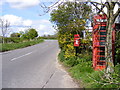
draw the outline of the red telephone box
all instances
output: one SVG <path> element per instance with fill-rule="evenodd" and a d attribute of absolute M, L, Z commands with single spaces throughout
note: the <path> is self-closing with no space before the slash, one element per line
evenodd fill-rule
<path fill-rule="evenodd" d="M 106 31 L 107 17 L 106 15 L 95 15 L 93 19 L 94 19 L 93 22 L 94 20 L 93 25 L 93 68 L 96 70 L 101 69 L 105 69 L 106 65 L 105 56 L 105 45 L 106 41 L 105 43 L 106 39 Z M 114 39 L 115 35 L 114 30 L 113 31 L 112 40 L 113 44 L 115 40 L 114 41 L 115 37 Z M 112 48 L 114 49 L 114 43 Z M 113 52 L 114 54 L 114 51 Z"/>
<path fill-rule="evenodd" d="M 79 34 L 75 34 L 74 37 L 74 45 L 75 47 L 79 47 L 80 45 L 80 35 Z"/>

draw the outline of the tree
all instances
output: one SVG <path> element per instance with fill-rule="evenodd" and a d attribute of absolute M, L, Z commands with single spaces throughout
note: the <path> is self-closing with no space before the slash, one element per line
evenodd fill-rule
<path fill-rule="evenodd" d="M 6 20 L 0 19 L 0 25 L 2 33 L 3 38 L 4 37 L 8 36 L 6 35 L 10 33 L 9 26 L 10 28 L 10 22 L 7 21 L 9 20 Z"/>
<path fill-rule="evenodd" d="M 9 36 L 12 37 L 20 37 L 20 33 L 13 33 Z"/>
<path fill-rule="evenodd" d="M 95 2 L 91 2 L 91 4 L 95 6 L 98 11 L 97 13 L 103 12 L 102 13 L 106 15 L 107 15 L 107 29 L 106 27 L 107 33 L 106 42 L 105 51 L 106 63 L 107 61 L 106 70 L 106 74 L 107 72 L 106 76 L 107 78 L 111 78 L 109 76 L 109 73 L 113 73 L 114 71 L 113 67 L 114 67 L 113 59 L 112 54 L 113 56 L 112 47 L 112 43 L 113 45 L 112 40 L 112 35 L 113 27 L 111 26 L 113 26 L 118 15 L 120 15 L 120 1 L 119 0 L 113 1 L 115 0 L 106 0 L 106 2 L 102 3 Z M 119 7 L 117 11 L 114 13 L 114 9 L 116 4 L 118 4 Z M 103 10 L 106 6 L 107 10 L 107 12 L 106 14 L 104 10 Z M 101 7 L 102 8 L 99 8 L 99 4 Z"/>
<path fill-rule="evenodd" d="M 66 58 L 69 57 L 75 56 L 75 49 L 73 45 L 73 40 L 74 34 L 82 34 L 82 30 L 86 29 L 85 28 L 86 20 L 90 18 L 88 17 L 91 11 L 91 6 L 90 6 L 85 3 L 83 3 L 79 4 L 75 2 L 76 3 L 72 2 L 66 2 L 64 3 L 60 5 L 59 4 L 57 11 L 56 9 L 52 11 L 51 16 L 51 22 L 53 22 L 57 28 L 56 28 L 58 32 L 58 40 L 60 48 L 65 50 L 65 56 Z M 80 7 L 84 9 L 79 10 Z M 77 10 L 74 9 L 77 8 Z"/>
<path fill-rule="evenodd" d="M 29 39 L 33 39 L 38 36 L 38 34 L 36 30 L 32 28 L 31 30 L 30 28 L 27 34 L 29 37 Z"/>
<path fill-rule="evenodd" d="M 10 32 L 9 28 L 10 26 L 10 22 L 9 24 L 8 20 L 4 20 L 0 18 L 0 23 L 1 33 L 3 38 L 2 39 L 2 43 L 4 43 L 4 37 L 6 37 Z"/>
<path fill-rule="evenodd" d="M 114 71 L 113 67 L 114 67 L 113 59 L 112 54 L 113 56 L 112 49 L 112 33 L 113 27 L 112 27 L 115 22 L 116 17 L 119 15 L 120 15 L 120 2 L 119 0 L 106 0 L 106 2 L 102 2 L 100 3 L 89 0 L 85 0 L 83 3 L 91 3 L 91 5 L 95 6 L 96 10 L 98 11 L 97 13 L 98 15 L 101 11 L 102 13 L 107 15 L 108 20 L 107 21 L 107 29 L 106 27 L 107 31 L 106 43 L 105 50 L 105 55 L 107 64 L 106 67 L 106 73 L 112 73 Z M 64 3 L 60 3 L 61 0 L 60 0 L 58 1 L 52 5 L 48 7 L 46 6 L 42 8 L 44 8 L 48 11 L 45 12 L 49 12 L 50 10 L 51 9 L 57 6 L 55 5 L 58 5 L 58 7 Z M 118 10 L 114 13 L 115 4 L 116 5 L 117 5 L 119 6 Z M 74 11 L 78 11 L 78 9 L 79 8 L 79 10 L 82 10 L 82 7 L 78 7 L 74 8 Z M 82 0 L 75 0 L 76 3 L 81 3 L 81 1 L 84 1 Z M 103 10 L 106 6 L 107 10 L 107 13 L 105 13 L 105 11 Z M 63 18 L 59 17 L 57 17 L 61 19 Z M 76 12 L 76 16 L 78 15 Z M 107 75 L 109 78 L 109 74 Z"/>
<path fill-rule="evenodd" d="M 38 34 L 36 30 L 32 28 L 28 30 L 24 33 L 22 31 L 22 35 L 21 38 L 26 39 L 28 40 L 33 39 L 38 36 Z"/>

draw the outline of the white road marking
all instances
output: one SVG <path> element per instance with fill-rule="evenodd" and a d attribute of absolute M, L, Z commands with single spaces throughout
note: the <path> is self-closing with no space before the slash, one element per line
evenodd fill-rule
<path fill-rule="evenodd" d="M 13 61 L 22 57 L 32 54 L 34 52 L 30 52 L 30 53 L 25 54 L 16 58 L 11 59 L 11 61 Z"/>

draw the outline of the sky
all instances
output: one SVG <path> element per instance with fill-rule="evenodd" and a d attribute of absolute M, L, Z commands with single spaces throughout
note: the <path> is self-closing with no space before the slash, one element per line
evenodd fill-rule
<path fill-rule="evenodd" d="M 40 36 L 45 35 L 49 35 L 47 34 L 51 35 L 55 34 L 55 28 L 54 30 L 53 25 L 50 21 L 50 13 L 45 13 L 47 14 L 43 15 L 44 14 L 43 10 L 40 6 L 40 4 L 44 3 L 48 6 L 52 5 L 53 3 L 57 1 L 58 0 L 0 0 L 0 18 L 5 19 L 3 20 L 8 20 L 10 23 L 11 28 L 10 26 L 11 33 L 15 32 L 24 31 L 30 28 L 33 28 L 37 30 L 39 35 Z M 70 1 L 75 1 L 73 0 L 67 0 Z M 60 0 L 63 1 L 65 0 Z M 93 0 L 95 1 L 97 0 Z M 41 15 L 43 16 L 40 16 Z"/>
<path fill-rule="evenodd" d="M 39 35 L 40 36 L 45 35 L 49 35 L 47 34 L 53 35 L 55 32 L 55 28 L 54 30 L 53 25 L 50 21 L 50 13 L 47 13 L 44 15 L 41 14 L 45 14 L 44 13 L 43 10 L 40 6 L 41 3 L 44 3 L 38 0 L 2 0 L 2 1 L 0 0 L 0 18 L 2 18 L 4 20 L 8 20 L 10 23 L 10 27 L 11 33 L 15 32 L 24 31 L 30 28 L 33 28 L 37 30 Z M 56 0 L 44 0 L 45 1 L 43 2 L 48 6 L 52 4 L 51 2 L 53 2 Z M 43 16 L 39 16 L 41 15 L 42 15 Z"/>

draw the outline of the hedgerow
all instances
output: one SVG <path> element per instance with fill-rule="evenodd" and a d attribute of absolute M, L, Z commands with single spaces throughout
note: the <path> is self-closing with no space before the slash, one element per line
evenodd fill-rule
<path fill-rule="evenodd" d="M 25 47 L 34 45 L 38 43 L 43 42 L 43 40 L 35 40 L 33 41 L 29 41 L 17 43 L 6 43 L 0 44 L 2 47 L 0 48 L 0 52 L 2 52 L 16 49 L 20 48 L 24 48 Z"/>

